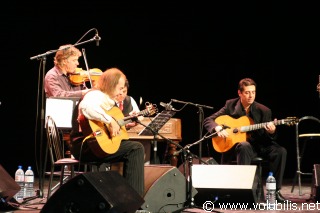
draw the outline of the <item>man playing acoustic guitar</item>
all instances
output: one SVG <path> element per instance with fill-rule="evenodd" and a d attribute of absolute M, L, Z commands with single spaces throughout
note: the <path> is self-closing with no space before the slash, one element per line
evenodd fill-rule
<path fill-rule="evenodd" d="M 132 187 L 143 197 L 144 193 L 144 146 L 139 142 L 130 140 L 126 131 L 124 117 L 122 112 L 115 104 L 115 98 L 122 93 L 122 91 L 125 86 L 126 77 L 123 72 L 116 68 L 109 68 L 102 74 L 94 88 L 85 95 L 79 104 L 78 117 L 74 113 L 73 120 L 73 129 L 71 133 L 71 151 L 74 157 L 82 161 L 97 161 L 106 163 L 123 162 L 123 176 Z"/>
<path fill-rule="evenodd" d="M 267 107 L 255 101 L 256 93 L 256 83 L 251 78 L 245 78 L 240 81 L 238 87 L 238 98 L 231 99 L 226 101 L 225 106 L 215 113 L 204 119 L 204 126 L 207 131 L 211 133 L 217 132 L 217 136 L 213 137 L 212 139 L 215 150 L 222 153 L 221 164 L 230 164 L 236 155 L 237 165 L 250 165 L 253 158 L 259 156 L 263 157 L 269 161 L 269 168 L 275 175 L 277 187 L 276 198 L 278 202 L 285 202 L 285 198 L 280 194 L 287 156 L 287 150 L 276 142 L 277 137 L 276 126 L 278 124 L 286 123 L 287 120 L 281 121 L 280 123 L 276 120 L 272 121 L 272 111 Z M 240 124 L 249 126 L 239 128 Z M 251 134 L 245 134 L 246 130 Z M 249 125 L 254 123 L 255 125 Z"/>

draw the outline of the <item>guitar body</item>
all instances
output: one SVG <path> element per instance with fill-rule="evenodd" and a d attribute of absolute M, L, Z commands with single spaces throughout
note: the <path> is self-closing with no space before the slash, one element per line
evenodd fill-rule
<path fill-rule="evenodd" d="M 225 152 L 229 150 L 237 143 L 241 142 L 246 141 L 247 136 L 246 132 L 241 132 L 240 129 L 241 126 L 247 126 L 253 123 L 251 118 L 247 117 L 248 116 L 243 116 L 237 119 L 235 119 L 228 115 L 222 115 L 215 119 L 215 122 L 219 124 L 220 125 L 225 125 L 231 127 L 231 128 L 224 129 L 228 132 L 229 136 L 226 138 L 219 137 L 217 136 L 212 138 L 212 143 L 215 150 L 220 153 Z"/>
<path fill-rule="evenodd" d="M 125 126 L 121 126 L 120 132 L 121 133 L 115 136 L 112 136 L 109 130 L 109 125 L 95 120 L 89 120 L 89 123 L 92 131 L 95 137 L 97 142 L 95 144 L 95 141 L 90 141 L 88 144 L 90 147 L 93 153 L 98 157 L 105 157 L 109 154 L 112 154 L 116 152 L 119 148 L 122 140 L 126 140 L 130 138 L 126 130 Z M 119 120 L 124 118 L 122 111 L 117 107 L 113 107 L 106 113 L 115 119 L 115 120 Z"/>
<path fill-rule="evenodd" d="M 254 123 L 252 119 L 246 116 L 243 116 L 237 119 L 235 119 L 228 115 L 223 115 L 216 118 L 215 122 L 222 126 L 224 125 L 230 127 L 225 129 L 228 133 L 230 135 L 226 138 L 219 137 L 217 136 L 212 138 L 212 142 L 214 149 L 218 152 L 225 152 L 232 148 L 236 143 L 247 141 L 247 136 L 246 132 L 264 128 L 267 124 L 268 122 L 261 123 L 255 124 Z M 300 120 L 295 117 L 288 117 L 285 119 L 270 121 L 275 125 L 280 125 L 284 124 L 288 125 L 292 125 L 298 122 Z"/>
<path fill-rule="evenodd" d="M 146 109 L 139 112 L 136 116 L 132 116 L 124 117 L 123 113 L 119 108 L 115 106 L 110 109 L 106 113 L 115 119 L 121 127 L 118 135 L 112 136 L 110 129 L 110 125 L 99 121 L 93 120 L 87 120 L 87 123 L 82 120 L 86 119 L 80 119 L 80 124 L 83 131 L 85 135 L 91 138 L 95 137 L 96 140 L 88 140 L 87 143 L 94 155 L 100 158 L 105 157 L 118 151 L 122 140 L 128 140 L 129 136 L 126 129 L 125 124 L 132 121 L 131 119 L 135 118 L 138 116 L 142 116 L 151 115 L 157 112 L 156 105 L 152 104 L 153 103 L 146 102 Z"/>

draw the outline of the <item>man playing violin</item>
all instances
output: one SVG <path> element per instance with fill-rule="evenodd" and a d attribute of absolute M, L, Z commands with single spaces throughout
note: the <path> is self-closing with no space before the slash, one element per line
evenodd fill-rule
<path fill-rule="evenodd" d="M 75 85 L 71 83 L 69 76 L 75 72 L 79 64 L 78 58 L 82 56 L 81 51 L 72 45 L 70 44 L 60 46 L 54 58 L 54 67 L 52 68 L 46 73 L 44 83 L 46 97 L 78 97 L 80 98 L 89 91 L 85 84 Z"/>
<path fill-rule="evenodd" d="M 79 98 L 83 97 L 90 89 L 87 89 L 85 84 L 73 84 L 70 80 L 70 75 L 76 72 L 77 68 L 79 64 L 78 59 L 82 56 L 81 51 L 72 45 L 68 44 L 69 45 L 64 45 L 60 46 L 58 51 L 56 53 L 54 59 L 54 67 L 52 68 L 46 73 L 44 81 L 44 87 L 46 95 L 46 98 Z M 70 155 L 70 150 L 69 152 L 70 147 L 69 134 L 66 130 L 60 135 L 65 139 L 66 146 L 69 149 L 65 151 Z"/>

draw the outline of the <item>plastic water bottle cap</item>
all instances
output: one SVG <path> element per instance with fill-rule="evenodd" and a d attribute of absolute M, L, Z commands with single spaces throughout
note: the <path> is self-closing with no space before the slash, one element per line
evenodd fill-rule
<path fill-rule="evenodd" d="M 19 164 L 18 169 L 22 169 L 22 166 L 20 165 Z"/>
<path fill-rule="evenodd" d="M 273 172 L 269 172 L 269 176 L 273 176 Z"/>

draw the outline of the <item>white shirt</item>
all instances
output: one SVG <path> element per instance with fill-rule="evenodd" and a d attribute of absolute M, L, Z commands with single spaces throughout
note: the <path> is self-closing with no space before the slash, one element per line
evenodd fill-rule
<path fill-rule="evenodd" d="M 139 112 L 140 110 L 135 100 L 130 96 L 131 102 L 132 108 L 133 106 L 133 111 Z"/>
<path fill-rule="evenodd" d="M 112 117 L 107 114 L 106 112 L 112 108 L 115 104 L 115 101 L 112 99 L 107 95 L 99 90 L 94 90 L 87 93 L 82 100 L 79 105 L 79 113 L 83 114 L 87 119 L 91 120 L 95 120 L 108 124 L 110 124 Z"/>

